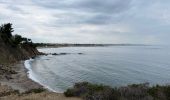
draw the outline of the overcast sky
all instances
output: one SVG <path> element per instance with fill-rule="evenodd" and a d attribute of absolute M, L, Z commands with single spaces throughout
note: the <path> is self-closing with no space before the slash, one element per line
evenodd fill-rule
<path fill-rule="evenodd" d="M 15 30 L 14 34 L 20 34 L 26 37 L 31 38 L 34 42 L 71 43 L 120 43 L 155 44 L 170 44 L 170 0 L 0 0 L 0 22 L 1 24 L 9 22 L 13 23 Z"/>

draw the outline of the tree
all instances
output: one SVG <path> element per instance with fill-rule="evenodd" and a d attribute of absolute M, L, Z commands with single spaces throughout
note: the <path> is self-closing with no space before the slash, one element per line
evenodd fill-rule
<path fill-rule="evenodd" d="M 1 34 L 0 35 L 2 39 L 3 39 L 5 43 L 10 44 L 12 44 L 13 43 L 12 38 L 12 32 L 14 31 L 12 27 L 12 24 L 10 23 L 6 23 L 8 24 L 2 24 L 0 27 L 0 32 Z"/>
<path fill-rule="evenodd" d="M 20 45 L 20 46 L 24 46 L 25 44 L 25 46 L 28 45 L 32 47 L 36 47 L 32 41 L 33 40 L 20 36 L 22 35 L 19 35 L 15 34 L 17 35 L 12 35 L 12 31 L 13 33 L 14 31 L 12 27 L 12 24 L 10 23 L 5 23 L 7 24 L 2 24 L 0 27 L 0 36 L 1 38 L 4 42 L 5 43 L 13 47 L 16 47 Z"/>
<path fill-rule="evenodd" d="M 2 34 L 7 36 L 7 38 L 11 38 L 12 36 L 12 32 L 14 32 L 13 27 L 12 29 L 12 24 L 10 23 L 6 23 L 8 24 L 4 24 L 0 26 L 0 33 L 2 33 Z"/>
<path fill-rule="evenodd" d="M 23 40 L 22 36 L 17 34 L 13 36 L 14 40 L 14 42 L 16 45 L 20 44 Z"/>

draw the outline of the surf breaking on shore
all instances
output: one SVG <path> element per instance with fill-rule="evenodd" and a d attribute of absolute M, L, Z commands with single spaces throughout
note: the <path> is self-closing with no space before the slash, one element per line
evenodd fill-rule
<path fill-rule="evenodd" d="M 40 82 L 35 76 L 34 72 L 33 72 L 31 64 L 34 60 L 35 59 L 28 59 L 30 60 L 25 60 L 24 65 L 27 70 L 28 70 L 27 73 L 28 78 L 29 78 L 35 82 L 41 85 L 45 88 L 49 90 L 50 91 L 54 92 L 59 93 L 59 91 L 56 91 L 48 86 Z"/>

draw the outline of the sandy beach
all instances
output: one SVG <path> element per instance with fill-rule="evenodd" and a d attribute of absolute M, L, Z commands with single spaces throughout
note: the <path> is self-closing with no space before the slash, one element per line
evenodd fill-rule
<path fill-rule="evenodd" d="M 24 65 L 24 61 L 21 61 L 21 62 L 11 65 L 12 69 L 16 72 L 17 72 L 16 74 L 12 74 L 8 77 L 10 77 L 10 79 L 8 79 L 5 77 L 1 79 L 0 80 L 1 84 L 3 85 L 7 85 L 13 88 L 14 89 L 21 91 L 19 92 L 24 92 L 28 90 L 38 88 L 42 88 L 42 86 L 28 78 L 27 75 L 27 70 Z"/>
<path fill-rule="evenodd" d="M 59 93 L 55 93 L 47 90 L 43 92 L 39 93 L 37 93 L 23 94 L 23 93 L 32 89 L 36 89 L 43 88 L 42 86 L 28 78 L 27 75 L 27 70 L 24 65 L 24 61 L 21 61 L 21 62 L 14 64 L 10 65 L 11 69 L 18 73 L 14 74 L 8 75 L 5 75 L 1 76 L 0 81 L 1 85 L 0 86 L 0 99 L 3 100 L 81 100 L 78 98 L 68 98 L 63 95 L 65 94 Z M 16 91 L 16 90 L 20 92 L 18 94 Z"/>

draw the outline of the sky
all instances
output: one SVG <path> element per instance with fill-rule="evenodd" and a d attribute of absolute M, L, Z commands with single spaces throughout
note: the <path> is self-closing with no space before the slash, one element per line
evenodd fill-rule
<path fill-rule="evenodd" d="M 121 43 L 144 44 L 170 44 L 170 0 L 0 0 L 0 24 L 11 22 L 15 30 L 14 34 L 19 34 L 26 37 L 31 38 L 35 42 L 61 43 L 116 43 L 114 44 Z"/>

